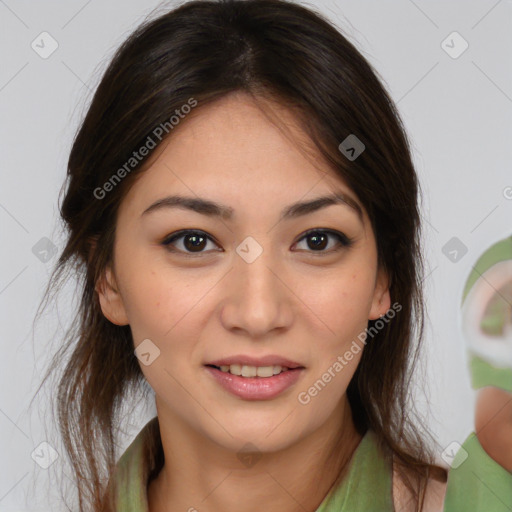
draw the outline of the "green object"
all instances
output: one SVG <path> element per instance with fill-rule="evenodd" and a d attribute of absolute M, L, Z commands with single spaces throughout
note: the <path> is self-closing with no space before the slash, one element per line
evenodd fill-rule
<path fill-rule="evenodd" d="M 449 471 L 443 512 L 510 512 L 512 501 L 512 475 L 486 454 L 481 446 L 475 434 L 471 433 L 453 456 L 452 467 Z M 356 512 L 360 511 L 383 512 L 393 512 L 392 493 L 392 468 L 379 449 L 375 433 L 369 429 L 363 437 L 352 457 L 347 474 L 339 486 L 332 489 L 315 512 Z M 145 437 L 151 422 L 158 421 L 156 416 L 147 423 L 123 454 L 117 463 L 118 501 L 117 512 L 148 512 L 147 491 L 147 472 L 144 468 L 149 467 L 151 462 L 144 464 L 148 457 L 145 444 Z M 190 505 L 200 511 L 202 507 L 191 501 Z"/>
<path fill-rule="evenodd" d="M 501 337 L 505 336 L 505 325 L 512 323 L 512 275 L 509 281 L 500 287 L 489 301 L 485 309 L 483 317 L 480 326 L 482 331 L 486 334 L 492 336 Z"/>
<path fill-rule="evenodd" d="M 492 386 L 500 388 L 507 391 L 512 392 L 512 369 L 506 368 L 497 368 L 474 354 L 470 353 L 470 363 L 471 383 L 473 389 L 479 389 L 488 386 Z"/>
<path fill-rule="evenodd" d="M 512 368 L 497 368 L 469 350 L 469 363 L 472 388 L 477 389 L 488 386 L 493 386 L 512 392 Z M 512 235 L 494 244 L 482 254 L 476 263 L 465 284 L 462 299 L 463 305 L 471 289 L 484 273 L 498 263 L 512 259 Z M 506 296 L 510 284 L 506 284 L 491 300 L 483 312 L 480 327 L 483 332 L 490 336 L 499 336 L 503 334 L 505 322 L 510 322 L 509 314 L 510 306 L 506 301 Z"/>
<path fill-rule="evenodd" d="M 462 298 L 462 304 L 464 301 L 469 291 L 481 275 L 497 263 L 512 259 L 512 235 L 494 244 L 481 255 L 474 266 L 473 269 L 468 278 L 465 285 Z"/>
<path fill-rule="evenodd" d="M 375 432 L 368 430 L 353 454 L 348 473 L 338 487 L 332 489 L 315 512 L 354 511 L 393 511 L 392 494 L 392 465 L 386 461 L 378 447 Z"/>
<path fill-rule="evenodd" d="M 452 468 L 449 472 L 443 512 L 469 511 L 476 512 L 510 512 L 512 505 L 512 474 L 488 456 L 482 447 L 475 433 L 471 433 L 458 451 L 452 463 Z M 455 467 L 460 463 L 460 467 Z"/>

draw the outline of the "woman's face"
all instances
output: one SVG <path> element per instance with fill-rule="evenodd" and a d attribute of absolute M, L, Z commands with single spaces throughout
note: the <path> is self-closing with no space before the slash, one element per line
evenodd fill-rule
<path fill-rule="evenodd" d="M 384 314 L 390 305 L 386 276 L 378 271 L 376 245 L 369 219 L 352 191 L 323 164 L 319 153 L 307 158 L 245 95 L 235 94 L 190 113 L 174 131 L 162 153 L 137 180 L 121 204 L 117 221 L 113 273 L 106 272 L 108 286 L 98 289 L 103 312 L 113 323 L 130 326 L 143 373 L 155 392 L 160 421 L 181 426 L 234 451 L 248 441 L 264 452 L 287 447 L 314 432 L 340 412 L 346 389 L 360 359 L 363 345 L 358 339 L 369 321 Z M 307 139 L 289 112 L 278 106 L 277 114 L 304 146 Z M 342 198 L 338 203 L 315 202 L 318 198 L 335 194 Z M 165 199 L 173 196 L 188 198 L 180 203 Z M 351 350 L 351 360 L 343 356 Z"/>

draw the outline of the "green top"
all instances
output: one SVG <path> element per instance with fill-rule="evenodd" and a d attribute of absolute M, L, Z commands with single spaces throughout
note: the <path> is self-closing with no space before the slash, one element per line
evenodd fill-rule
<path fill-rule="evenodd" d="M 490 458 L 481 446 L 475 434 L 471 433 L 455 454 L 452 449 L 448 456 L 454 456 L 449 473 L 443 512 L 510 512 L 512 508 L 512 474 Z M 367 511 L 378 512 L 390 512 L 394 511 L 392 497 L 392 466 L 387 462 L 377 444 L 377 438 L 373 430 L 368 430 L 357 447 L 349 463 L 348 473 L 339 486 L 332 489 L 315 512 Z M 118 512 L 148 512 L 147 492 L 148 476 L 145 472 L 143 462 L 148 455 L 145 449 L 145 436 L 151 423 L 157 421 L 157 416 L 147 423 L 121 457 L 118 463 Z"/>

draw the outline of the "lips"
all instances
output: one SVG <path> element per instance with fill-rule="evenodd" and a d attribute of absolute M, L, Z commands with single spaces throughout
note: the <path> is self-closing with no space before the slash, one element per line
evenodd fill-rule
<path fill-rule="evenodd" d="M 258 357 L 243 355 L 236 355 L 212 361 L 204 365 L 207 374 L 212 377 L 214 381 L 231 394 L 244 400 L 270 400 L 276 398 L 287 390 L 295 385 L 305 371 L 305 367 L 296 362 L 278 355 L 269 355 Z"/>
<path fill-rule="evenodd" d="M 227 371 L 224 371 L 212 365 L 205 365 L 206 372 L 215 382 L 232 395 L 244 400 L 270 400 L 276 398 L 289 389 L 294 386 L 301 377 L 305 369 L 301 368 L 287 369 L 277 374 L 269 376 L 249 376 L 235 375 Z M 276 368 L 281 369 L 280 366 L 257 367 L 260 368 Z M 245 366 L 242 368 L 251 369 L 256 367 Z M 240 365 L 231 365 L 231 368 L 235 367 Z"/>

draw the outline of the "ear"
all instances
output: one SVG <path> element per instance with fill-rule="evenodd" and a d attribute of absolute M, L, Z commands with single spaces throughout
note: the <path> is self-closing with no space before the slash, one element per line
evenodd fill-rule
<path fill-rule="evenodd" d="M 390 282 L 388 274 L 384 268 L 380 267 L 377 274 L 371 309 L 369 315 L 369 320 L 375 320 L 381 317 L 389 310 L 391 303 L 389 288 Z"/>
<path fill-rule="evenodd" d="M 105 269 L 103 276 L 96 283 L 95 289 L 98 294 L 100 305 L 104 316 L 111 322 L 117 325 L 128 325 L 129 323 L 124 304 L 116 283 L 115 277 L 110 267 Z"/>

